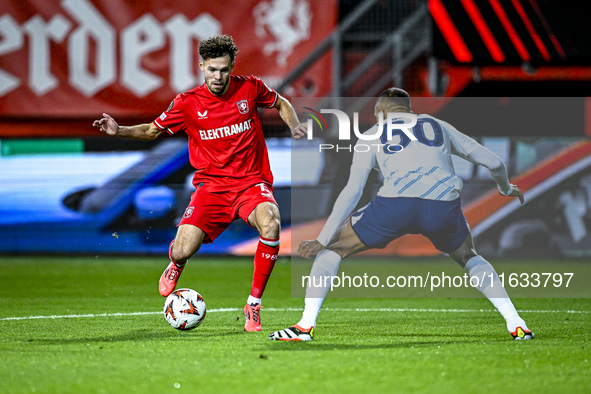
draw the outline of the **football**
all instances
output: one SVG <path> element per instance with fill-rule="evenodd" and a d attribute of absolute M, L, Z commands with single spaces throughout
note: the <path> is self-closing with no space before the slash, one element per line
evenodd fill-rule
<path fill-rule="evenodd" d="M 199 326 L 204 320 L 206 313 L 206 305 L 202 296 L 194 290 L 190 289 L 179 289 L 170 294 L 166 299 L 164 306 L 164 315 L 167 321 L 173 328 L 181 330 L 190 330 Z"/>

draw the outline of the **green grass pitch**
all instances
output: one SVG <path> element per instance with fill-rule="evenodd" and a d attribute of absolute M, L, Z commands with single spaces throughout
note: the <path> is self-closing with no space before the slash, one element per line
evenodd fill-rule
<path fill-rule="evenodd" d="M 167 262 L 164 258 L 140 257 L 0 257 L 0 393 L 208 393 L 288 393 L 311 392 L 368 393 L 397 392 L 539 392 L 591 392 L 591 354 L 590 349 L 591 299 L 515 299 L 514 303 L 537 336 L 533 341 L 512 342 L 500 316 L 484 298 L 432 299 L 328 299 L 320 316 L 315 341 L 308 343 L 271 342 L 267 339 L 268 333 L 298 322 L 304 301 L 291 297 L 289 260 L 279 260 L 267 289 L 262 313 L 263 333 L 243 332 L 244 318 L 241 311 L 249 291 L 252 271 L 251 259 L 199 257 L 192 259 L 180 280 L 179 287 L 192 287 L 204 296 L 209 311 L 204 322 L 197 330 L 183 332 L 172 329 L 162 316 L 163 298 L 158 295 L 157 282 Z"/>

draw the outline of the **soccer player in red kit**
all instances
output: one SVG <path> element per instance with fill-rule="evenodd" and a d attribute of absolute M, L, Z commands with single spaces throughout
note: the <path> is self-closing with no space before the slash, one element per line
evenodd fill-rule
<path fill-rule="evenodd" d="M 120 126 L 107 114 L 92 124 L 108 135 L 139 140 L 153 140 L 164 133 L 173 134 L 184 132 L 188 135 L 190 162 L 196 170 L 193 180 L 196 189 L 178 227 L 177 233 L 169 248 L 170 263 L 160 278 L 159 293 L 165 297 L 172 293 L 188 259 L 199 250 L 202 243 L 211 243 L 235 220 L 241 218 L 259 231 L 260 238 L 254 259 L 254 270 L 251 291 L 244 309 L 246 331 L 261 331 L 260 314 L 262 296 L 278 255 L 280 230 L 279 210 L 273 195 L 273 180 L 265 142 L 257 108 L 276 108 L 296 139 L 302 138 L 306 132 L 306 125 L 300 123 L 290 103 L 255 76 L 232 76 L 238 49 L 229 35 L 215 35 L 199 43 L 200 67 L 204 74 L 205 83 L 175 97 L 169 107 L 152 123 L 126 127 Z"/>

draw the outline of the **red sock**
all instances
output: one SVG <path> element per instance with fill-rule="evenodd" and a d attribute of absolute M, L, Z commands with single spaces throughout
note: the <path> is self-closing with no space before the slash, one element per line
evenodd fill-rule
<path fill-rule="evenodd" d="M 279 239 L 272 240 L 261 237 L 259 241 L 254 259 L 254 271 L 251 291 L 250 295 L 256 298 L 261 298 L 265 289 L 267 283 L 276 261 L 279 249 Z"/>

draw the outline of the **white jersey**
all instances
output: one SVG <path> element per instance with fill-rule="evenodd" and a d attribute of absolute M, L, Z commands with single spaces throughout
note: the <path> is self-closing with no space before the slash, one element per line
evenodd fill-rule
<path fill-rule="evenodd" d="M 461 133 L 448 123 L 428 115 L 422 114 L 416 117 L 416 125 L 409 129 L 418 140 L 412 140 L 400 130 L 395 130 L 391 140 L 387 142 L 386 125 L 379 141 L 371 141 L 359 140 L 356 145 L 369 145 L 368 142 L 375 144 L 369 151 L 355 155 L 352 168 L 360 168 L 377 167 L 383 176 L 384 182 L 378 192 L 378 196 L 385 197 L 412 197 L 433 200 L 451 201 L 458 198 L 463 186 L 463 182 L 455 173 L 451 155 L 454 154 L 466 159 L 468 155 L 480 146 L 475 140 Z M 370 135 L 375 135 L 377 131 L 377 125 L 363 134 Z M 356 146 L 358 151 L 368 148 Z"/>
<path fill-rule="evenodd" d="M 406 131 L 417 138 L 413 141 L 401 130 L 392 130 L 392 138 L 388 140 L 387 125 L 383 125 L 384 130 L 380 133 L 377 129 L 377 125 L 364 133 L 365 138 L 375 135 L 376 139 L 370 140 L 360 139 L 356 144 L 348 182 L 335 202 L 332 212 L 317 239 L 322 245 L 327 245 L 341 224 L 350 215 L 360 199 L 369 174 L 374 167 L 383 174 L 384 182 L 377 195 L 384 197 L 410 197 L 434 200 L 451 201 L 458 198 L 464 183 L 455 173 L 451 157 L 454 154 L 476 164 L 486 167 L 497 184 L 501 193 L 508 195 L 512 190 L 505 165 L 498 157 L 471 138 L 461 133 L 449 124 L 428 115 L 418 115 L 403 113 L 399 119 L 416 117 L 416 124 Z M 394 117 L 393 122 L 406 123 L 404 120 L 398 121 Z"/>

